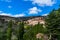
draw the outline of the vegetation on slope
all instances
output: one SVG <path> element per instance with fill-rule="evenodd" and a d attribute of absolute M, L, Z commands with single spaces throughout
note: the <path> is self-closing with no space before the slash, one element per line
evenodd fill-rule
<path fill-rule="evenodd" d="M 3 29 L 2 25 L 0 25 L 1 27 L 0 27 L 0 40 L 60 40 L 60 8 L 58 10 L 54 10 L 52 12 L 50 12 L 50 14 L 46 17 L 46 19 L 45 19 L 45 28 L 43 27 L 43 24 L 40 24 L 39 23 L 37 25 L 34 25 L 34 26 L 27 26 L 24 22 L 19 22 L 19 24 L 18 23 L 16 23 L 17 25 L 16 28 L 15 28 L 16 30 L 11 29 L 13 28 L 13 25 L 14 23 L 12 21 L 9 21 L 9 23 L 7 25 L 8 25 L 6 29 Z M 14 35 L 15 32 L 15 35 L 17 39 L 12 39 L 12 36 Z M 18 30 L 17 27 L 18 27 Z M 27 26 L 27 27 L 26 27 Z M 13 31 L 14 31 L 14 32 Z"/>

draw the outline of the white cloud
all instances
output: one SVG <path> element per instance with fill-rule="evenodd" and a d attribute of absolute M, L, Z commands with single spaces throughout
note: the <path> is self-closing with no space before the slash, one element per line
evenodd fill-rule
<path fill-rule="evenodd" d="M 34 7 L 29 9 L 29 14 L 38 14 L 38 12 L 42 12 L 43 11 L 37 8 L 38 7 Z"/>
<path fill-rule="evenodd" d="M 24 14 L 18 14 L 14 15 L 14 17 L 22 17 L 26 15 Z"/>
<path fill-rule="evenodd" d="M 3 11 L 0 11 L 1 14 Z"/>
<path fill-rule="evenodd" d="M 45 14 L 41 15 L 43 16 L 47 16 L 49 14 L 47 13 Z"/>
<path fill-rule="evenodd" d="M 12 0 L 0 0 L 0 1 L 7 2 L 12 2 Z"/>
<path fill-rule="evenodd" d="M 2 11 L 0 11 L 0 15 L 11 16 L 11 14 L 9 13 L 5 13 Z"/>
<path fill-rule="evenodd" d="M 0 13 L 0 15 L 11 16 L 11 14 L 7 13 Z"/>
<path fill-rule="evenodd" d="M 32 1 L 32 4 L 36 4 L 40 6 L 51 6 L 56 3 L 56 0 L 25 0 L 28 1 Z"/>
<path fill-rule="evenodd" d="M 25 0 L 23 1 L 27 1 L 29 0 Z"/>
<path fill-rule="evenodd" d="M 26 15 L 23 13 L 13 15 L 10 13 L 5 13 L 2 11 L 1 10 L 0 15 L 8 16 L 15 17 L 22 17 Z"/>
<path fill-rule="evenodd" d="M 12 6 L 8 6 L 8 8 L 12 8 Z"/>

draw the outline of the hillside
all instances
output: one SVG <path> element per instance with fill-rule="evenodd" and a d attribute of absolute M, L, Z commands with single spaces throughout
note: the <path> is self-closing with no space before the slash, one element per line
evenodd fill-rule
<path fill-rule="evenodd" d="M 24 17 L 16 17 L 4 16 L 0 15 L 0 24 L 2 21 L 7 22 L 10 20 L 14 21 L 15 22 L 25 21 L 26 22 L 33 21 L 31 20 L 35 21 L 44 20 L 45 17 L 43 16 L 36 16 Z M 40 22 L 41 22 L 42 21 L 40 21 Z"/>

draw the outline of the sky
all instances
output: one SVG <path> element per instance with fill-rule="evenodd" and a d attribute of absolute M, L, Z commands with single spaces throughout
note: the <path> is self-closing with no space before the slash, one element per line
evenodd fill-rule
<path fill-rule="evenodd" d="M 29 16 L 40 16 L 38 15 L 44 16 L 48 15 L 53 9 L 58 9 L 59 8 L 60 0 L 0 0 L 0 15 L 10 16 L 14 17 L 18 17 Z"/>

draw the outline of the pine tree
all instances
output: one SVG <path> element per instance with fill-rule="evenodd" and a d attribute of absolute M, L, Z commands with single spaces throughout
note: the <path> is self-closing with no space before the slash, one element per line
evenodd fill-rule
<path fill-rule="evenodd" d="M 7 34 L 7 40 L 11 40 L 12 34 L 12 20 L 10 20 L 8 24 L 7 32 L 6 36 Z"/>
<path fill-rule="evenodd" d="M 58 10 L 54 10 L 49 14 L 45 20 L 46 22 L 46 26 L 50 35 L 50 39 L 52 40 L 53 38 L 54 40 L 57 39 L 57 36 L 60 35 L 60 31 L 59 33 L 60 27 L 60 7 Z"/>
<path fill-rule="evenodd" d="M 19 26 L 18 29 L 18 33 L 17 34 L 18 40 L 23 40 L 24 28 L 24 22 L 21 22 L 17 25 Z"/>

